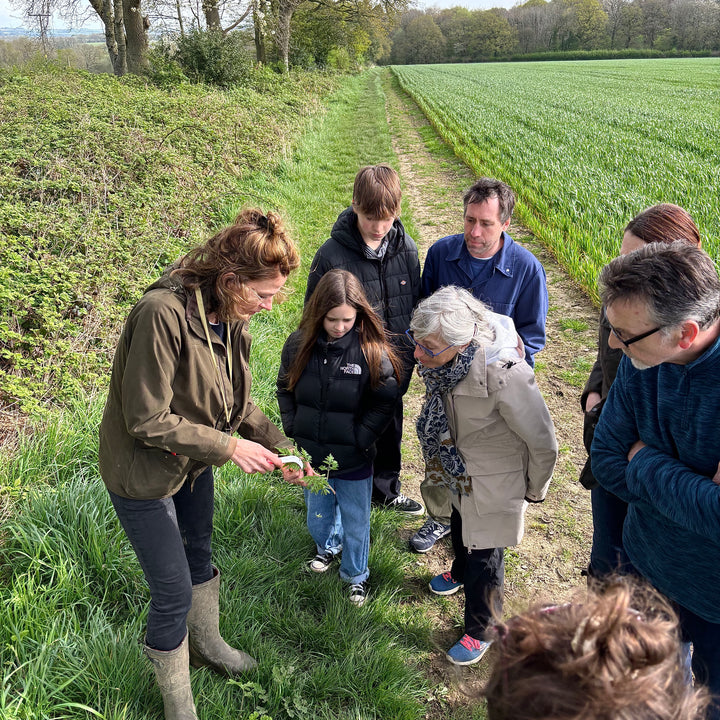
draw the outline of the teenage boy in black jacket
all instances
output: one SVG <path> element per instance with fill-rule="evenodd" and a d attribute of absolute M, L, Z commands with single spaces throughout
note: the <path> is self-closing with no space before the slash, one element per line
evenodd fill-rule
<path fill-rule="evenodd" d="M 376 443 L 377 455 L 374 465 L 373 498 L 375 504 L 412 515 L 423 515 L 424 506 L 401 493 L 400 471 L 403 413 L 402 396 L 407 390 L 414 366 L 413 345 L 405 335 L 413 309 L 420 296 L 420 266 L 417 247 L 399 220 L 401 193 L 399 176 L 385 163 L 361 168 L 355 178 L 352 205 L 340 214 L 331 231 L 331 236 L 318 250 L 313 261 L 308 279 L 305 303 L 309 299 L 321 277 L 330 269 L 345 269 L 359 279 L 370 302 L 382 318 L 390 339 L 402 359 L 403 373 L 399 379 L 400 391 L 392 421 Z"/>

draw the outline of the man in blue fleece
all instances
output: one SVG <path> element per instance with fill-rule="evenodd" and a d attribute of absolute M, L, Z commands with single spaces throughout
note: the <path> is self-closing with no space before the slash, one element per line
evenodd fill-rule
<path fill-rule="evenodd" d="M 548 308 L 548 295 L 545 272 L 541 264 L 530 251 L 515 243 L 507 231 L 515 204 L 514 192 L 505 182 L 483 176 L 463 196 L 463 232 L 439 239 L 428 250 L 422 274 L 422 296 L 428 297 L 441 287 L 452 285 L 467 289 L 497 313 L 511 317 L 525 347 L 525 358 L 530 366 L 534 366 L 534 354 L 545 346 L 545 325 Z M 411 548 L 420 553 L 428 552 L 439 539 L 450 533 L 451 502 L 449 490 L 423 481 L 421 491 L 428 513 L 427 521 L 410 540 Z"/>
<path fill-rule="evenodd" d="M 623 545 L 635 569 L 674 602 L 679 615 L 684 642 L 693 642 L 692 668 L 697 681 L 706 685 L 715 696 L 720 696 L 720 441 L 720 282 L 712 259 L 700 248 L 677 242 L 670 245 L 651 244 L 613 261 L 603 269 L 600 277 L 601 297 L 611 329 L 609 344 L 625 353 L 596 430 L 591 452 L 592 470 L 602 486 L 630 504 L 623 531 Z M 708 718 L 720 719 L 720 705 L 717 698 Z"/>

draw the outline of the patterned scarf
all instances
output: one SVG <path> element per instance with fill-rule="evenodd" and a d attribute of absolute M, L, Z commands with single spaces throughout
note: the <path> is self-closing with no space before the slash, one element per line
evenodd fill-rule
<path fill-rule="evenodd" d="M 416 424 L 417 433 L 426 465 L 426 477 L 431 484 L 446 484 L 454 493 L 468 495 L 471 488 L 471 479 L 467 477 L 464 462 L 450 433 L 442 397 L 451 390 L 467 375 L 478 347 L 475 342 L 471 342 L 467 348 L 457 354 L 454 361 L 438 368 L 421 367 L 419 373 L 426 385 L 425 400 Z"/>

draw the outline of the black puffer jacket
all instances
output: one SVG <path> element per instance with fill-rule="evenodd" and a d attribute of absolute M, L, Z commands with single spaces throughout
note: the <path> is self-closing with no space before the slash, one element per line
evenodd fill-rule
<path fill-rule="evenodd" d="M 369 301 L 382 319 L 391 341 L 399 352 L 406 371 L 401 379 L 402 393 L 406 390 L 414 365 L 413 352 L 414 348 L 404 333 L 408 329 L 412 312 L 420 296 L 420 266 L 416 244 L 406 232 L 400 220 L 396 219 L 390 232 L 391 236 L 386 253 L 382 259 L 367 258 L 364 250 L 365 244 L 358 229 L 356 212 L 350 207 L 340 214 L 331 231 L 331 236 L 316 252 L 308 278 L 305 302 L 309 299 L 322 276 L 331 269 L 344 269 L 356 276 L 362 284 Z"/>
<path fill-rule="evenodd" d="M 398 387 L 390 362 L 384 357 L 381 370 L 381 384 L 375 389 L 371 389 L 369 369 L 361 348 L 358 334 L 353 330 L 335 342 L 329 342 L 324 332 L 319 337 L 306 368 L 292 391 L 287 388 L 287 372 L 297 351 L 301 335 L 299 331 L 294 332 L 284 344 L 277 384 L 277 396 L 285 433 L 312 456 L 313 467 L 318 468 L 330 453 L 338 461 L 339 469 L 334 475 L 355 470 L 372 463 L 375 454 L 374 443 L 389 422 L 397 399 Z"/>
<path fill-rule="evenodd" d="M 603 307 L 601 311 L 598 329 L 598 348 L 597 357 L 581 397 L 581 404 L 584 414 L 583 442 L 589 455 L 595 428 L 599 419 L 601 411 L 616 375 L 623 352 L 619 349 L 611 348 L 608 343 L 611 331 Z M 589 456 L 580 475 L 580 482 L 586 489 L 594 489 L 598 484 L 592 472 Z M 600 403 L 590 410 L 585 410 L 587 398 L 591 392 L 597 392 L 601 397 Z"/>

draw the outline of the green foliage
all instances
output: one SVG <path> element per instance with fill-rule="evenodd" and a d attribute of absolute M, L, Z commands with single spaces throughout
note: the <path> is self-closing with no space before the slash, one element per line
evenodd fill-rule
<path fill-rule="evenodd" d="M 223 573 L 221 631 L 261 661 L 257 675 L 233 682 L 204 670 L 193 671 L 192 683 L 201 716 L 218 720 L 299 718 L 306 720 L 384 719 L 421 720 L 430 689 L 421 667 L 434 649 L 431 640 L 435 599 L 412 590 L 420 586 L 411 557 L 397 531 L 403 519 L 395 513 L 372 512 L 372 600 L 360 611 L 349 604 L 346 586 L 333 574 L 318 576 L 303 569 L 315 550 L 306 528 L 302 493 L 295 486 L 263 476 L 245 476 L 229 464 L 217 471 L 214 558 Z M 106 720 L 138 720 L 162 716 L 162 706 L 149 663 L 141 661 L 140 648 L 148 597 L 141 570 L 118 523 L 97 473 L 97 429 L 104 398 L 79 395 L 23 436 L 19 453 L 0 457 L 0 476 L 11 482 L 12 515 L 3 525 L 3 542 L 0 546 L 0 664 L 1 668 L 0 716 L 16 719 L 102 717 Z M 310 120 L 301 144 L 278 165 L 233 180 L 234 195 L 226 194 L 212 204 L 215 222 L 226 223 L 249 198 L 261 206 L 279 208 L 292 226 L 305 266 L 292 280 L 295 291 L 283 306 L 252 318 L 253 399 L 272 417 L 278 419 L 274 391 L 281 345 L 299 321 L 308 264 L 338 214 L 349 202 L 357 167 L 385 160 L 397 165 L 388 134 L 382 90 L 376 72 L 351 79 L 331 98 L 327 116 Z M 143 258 L 136 265 L 124 265 L 125 273 L 152 275 L 158 270 Z M 190 87 L 176 92 L 197 113 L 203 109 Z M 102 332 L 113 335 L 116 326 L 106 321 Z M 122 318 L 132 300 L 129 296 L 118 313 Z M 107 238 L 102 242 L 106 254 L 113 247 Z"/>
<path fill-rule="evenodd" d="M 331 78 L 311 74 L 274 77 L 265 72 L 253 75 L 254 86 L 223 92 L 205 86 L 185 84 L 163 91 L 136 77 L 95 76 L 44 64 L 33 69 L 0 72 L 0 123 L 3 129 L 0 164 L 0 402 L 31 412 L 41 412 L 48 400 L 64 403 L 81 389 L 105 384 L 119 326 L 144 288 L 169 264 L 193 245 L 202 242 L 212 229 L 233 220 L 235 210 L 260 202 L 252 187 L 242 187 L 244 175 L 274 168 L 333 83 Z"/>
<path fill-rule="evenodd" d="M 179 62 L 173 58 L 174 48 L 164 40 L 153 47 L 148 54 L 148 62 L 147 77 L 157 86 L 165 89 L 169 89 L 182 84 L 188 80 Z"/>
<path fill-rule="evenodd" d="M 574 278 L 597 300 L 596 278 L 601 267 L 617 254 L 625 223 L 640 211 L 659 202 L 673 202 L 687 209 L 699 225 L 704 247 L 713 257 L 720 258 L 720 205 L 717 190 L 720 180 L 716 139 L 720 134 L 720 115 L 717 110 L 718 59 L 681 60 L 601 61 L 500 65 L 452 65 L 393 68 L 402 86 L 413 96 L 436 129 L 476 174 L 494 176 L 508 182 L 518 194 L 517 217 L 551 251 Z"/>
<path fill-rule="evenodd" d="M 306 477 L 307 486 L 310 491 L 316 494 L 327 494 L 334 491 L 328 483 L 329 476 L 331 471 L 338 469 L 339 465 L 331 453 L 324 460 L 318 469 L 321 474 Z"/>
<path fill-rule="evenodd" d="M 219 30 L 203 30 L 197 28 L 177 38 L 177 47 L 172 57 L 180 66 L 187 77 L 197 83 L 205 83 L 223 88 L 228 88 L 240 83 L 250 75 L 252 64 L 246 48 L 244 36 L 237 32 L 224 33 Z"/>

